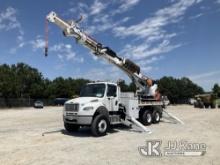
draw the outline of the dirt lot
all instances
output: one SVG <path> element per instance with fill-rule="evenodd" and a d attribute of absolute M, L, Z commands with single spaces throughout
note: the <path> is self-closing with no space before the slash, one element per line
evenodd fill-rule
<path fill-rule="evenodd" d="M 63 130 L 62 115 L 62 107 L 47 107 L 42 110 L 31 108 L 12 110 L 0 110 L 0 164 L 24 164 L 28 165 L 33 164 L 100 164 L 127 164 L 152 164 L 159 164 L 163 165 L 168 164 L 195 164 L 216 165 L 220 164 L 220 157 L 218 152 L 220 151 L 220 109 L 212 110 L 203 110 L 195 109 L 189 106 L 170 106 L 168 110 L 183 120 L 186 124 L 182 125 L 173 124 L 166 122 L 150 126 L 153 132 L 152 134 L 140 133 L 130 129 L 124 128 L 116 128 L 106 135 L 108 136 L 97 138 L 92 137 L 88 129 L 82 129 L 79 133 L 69 134 Z M 167 144 L 168 140 L 186 140 L 195 143 L 206 143 L 207 147 L 207 151 L 205 155 L 200 157 L 166 156 L 149 158 L 141 155 L 138 151 L 138 147 L 146 145 L 146 140 L 157 139 L 162 140 L 163 146 Z M 45 132 L 48 132 L 43 136 L 41 134 Z"/>

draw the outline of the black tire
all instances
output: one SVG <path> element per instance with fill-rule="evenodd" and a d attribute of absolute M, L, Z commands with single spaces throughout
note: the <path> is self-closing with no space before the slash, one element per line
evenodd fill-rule
<path fill-rule="evenodd" d="M 155 124 L 160 122 L 161 116 L 160 112 L 158 111 L 154 111 L 152 115 L 152 122 L 155 123 Z"/>
<path fill-rule="evenodd" d="M 95 117 L 92 123 L 91 127 L 91 131 L 94 136 L 99 137 L 97 136 L 102 136 L 106 135 L 107 132 L 109 128 L 109 122 L 106 116 L 101 114 L 100 114 L 96 116 Z"/>
<path fill-rule="evenodd" d="M 201 101 L 198 106 L 198 107 L 203 109 L 204 107 L 204 105 Z"/>
<path fill-rule="evenodd" d="M 199 107 L 200 109 L 204 109 L 204 105 L 200 105 Z"/>
<path fill-rule="evenodd" d="M 197 106 L 198 105 L 194 104 L 194 108 L 197 108 Z"/>
<path fill-rule="evenodd" d="M 213 110 L 214 108 L 215 110 L 216 106 L 215 104 L 211 104 L 210 106 Z"/>
<path fill-rule="evenodd" d="M 77 132 L 79 130 L 80 126 L 75 124 L 65 123 L 64 124 L 65 129 L 69 132 Z"/>
<path fill-rule="evenodd" d="M 209 108 L 209 104 L 204 104 L 205 108 L 208 109 Z"/>
<path fill-rule="evenodd" d="M 145 110 L 142 115 L 141 117 L 141 121 L 143 125 L 147 125 L 146 126 L 151 124 L 152 122 L 152 113 L 150 111 L 146 110 Z"/>

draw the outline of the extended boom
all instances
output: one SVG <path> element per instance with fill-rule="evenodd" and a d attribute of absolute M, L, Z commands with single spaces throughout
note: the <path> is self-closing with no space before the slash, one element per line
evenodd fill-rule
<path fill-rule="evenodd" d="M 138 89 L 142 92 L 140 93 L 146 93 L 147 91 L 147 84 L 146 80 L 149 79 L 149 78 L 141 74 L 141 71 L 139 66 L 133 62 L 131 60 L 119 57 L 115 52 L 108 47 L 103 46 L 103 44 L 101 44 L 81 30 L 77 23 L 80 22 L 78 21 L 65 21 L 58 17 L 56 13 L 54 12 L 50 12 L 47 17 L 47 21 L 54 23 L 62 29 L 63 31 L 64 36 L 71 36 L 73 37 L 80 43 L 91 50 L 94 55 L 96 56 L 105 58 L 106 60 L 115 65 L 126 73 L 135 84 Z M 82 17 L 80 20 L 81 21 Z"/>

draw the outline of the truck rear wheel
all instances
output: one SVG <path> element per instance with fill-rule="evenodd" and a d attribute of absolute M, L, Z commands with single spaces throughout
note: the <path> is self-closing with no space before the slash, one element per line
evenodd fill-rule
<path fill-rule="evenodd" d="M 153 123 L 159 123 L 160 121 L 161 116 L 160 112 L 156 111 L 154 111 L 152 115 L 153 119 L 153 121 L 152 119 Z"/>
<path fill-rule="evenodd" d="M 198 107 L 200 108 L 204 108 L 204 103 L 203 102 L 199 102 Z"/>
<path fill-rule="evenodd" d="M 209 104 L 204 104 L 205 108 L 208 109 L 209 108 Z"/>
<path fill-rule="evenodd" d="M 109 122 L 106 116 L 101 114 L 100 114 L 96 116 L 93 121 L 91 127 L 91 131 L 93 135 L 99 137 L 97 136 L 102 136 L 106 135 L 107 132 L 109 128 Z"/>
<path fill-rule="evenodd" d="M 210 105 L 212 109 L 215 109 L 216 107 L 217 106 L 213 103 Z"/>
<path fill-rule="evenodd" d="M 141 117 L 141 121 L 143 125 L 150 125 L 152 122 L 152 115 L 150 111 L 146 110 L 147 111 L 144 111 Z"/>
<path fill-rule="evenodd" d="M 75 132 L 79 130 L 80 126 L 75 124 L 65 123 L 64 124 L 65 129 L 69 132 Z"/>

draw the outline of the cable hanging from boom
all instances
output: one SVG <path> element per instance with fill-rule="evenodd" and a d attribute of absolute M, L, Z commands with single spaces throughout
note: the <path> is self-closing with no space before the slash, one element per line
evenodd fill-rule
<path fill-rule="evenodd" d="M 49 56 L 48 55 L 48 21 L 49 20 L 45 19 L 45 57 Z"/>

